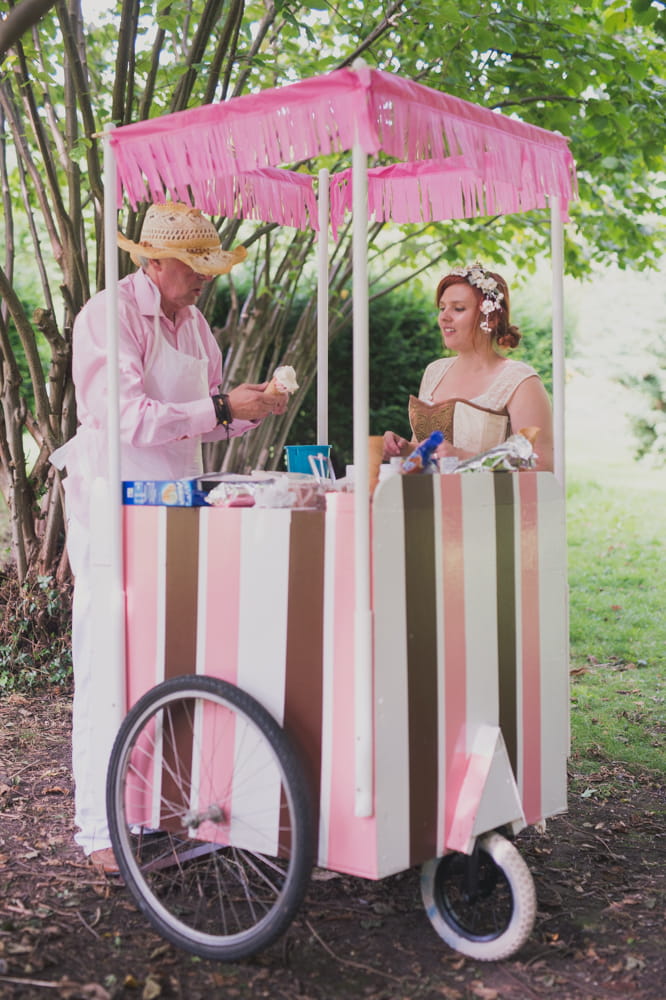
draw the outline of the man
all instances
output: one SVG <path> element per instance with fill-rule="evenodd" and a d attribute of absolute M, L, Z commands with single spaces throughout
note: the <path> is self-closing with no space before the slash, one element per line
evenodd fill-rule
<path fill-rule="evenodd" d="M 222 355 L 203 314 L 194 305 L 207 281 L 228 271 L 247 256 L 244 247 L 223 251 L 215 226 L 196 209 L 176 202 L 149 207 L 138 244 L 119 234 L 118 243 L 141 268 L 118 283 L 121 473 L 123 480 L 169 480 L 193 477 L 203 472 L 201 442 L 243 434 L 271 412 L 283 413 L 286 402 L 264 394 L 265 384 L 243 384 L 221 395 Z M 52 461 L 58 469 L 67 468 L 65 484 L 68 525 L 68 553 L 75 580 L 73 605 L 72 648 L 74 671 L 73 746 L 76 840 L 97 868 L 112 874 L 118 870 L 110 845 L 105 803 L 106 773 L 113 735 L 104 724 L 108 709 L 95 678 L 95 639 L 91 625 L 90 488 L 97 477 L 107 477 L 107 433 L 106 290 L 92 297 L 77 317 L 73 333 L 73 374 L 80 425 L 74 438 L 53 454 Z"/>

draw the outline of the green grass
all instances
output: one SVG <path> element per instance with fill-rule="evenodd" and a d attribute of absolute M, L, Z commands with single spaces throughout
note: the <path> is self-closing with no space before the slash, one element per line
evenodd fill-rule
<path fill-rule="evenodd" d="M 634 772 L 644 769 L 662 773 L 666 765 L 665 683 L 666 667 L 666 512 L 661 489 L 644 484 L 641 489 L 576 478 L 568 487 L 568 547 L 570 595 L 571 703 L 572 746 L 577 772 L 592 773 L 598 769 L 600 760 L 622 765 Z"/>

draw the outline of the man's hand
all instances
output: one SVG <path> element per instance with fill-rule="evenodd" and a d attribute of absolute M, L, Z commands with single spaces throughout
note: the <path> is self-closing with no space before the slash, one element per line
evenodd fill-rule
<path fill-rule="evenodd" d="M 228 393 L 228 401 L 233 419 L 251 420 L 262 419 L 272 413 L 281 414 L 285 412 L 288 399 L 288 394 L 266 396 L 264 392 L 267 382 L 259 384 L 252 384 L 244 383 L 236 387 Z"/>

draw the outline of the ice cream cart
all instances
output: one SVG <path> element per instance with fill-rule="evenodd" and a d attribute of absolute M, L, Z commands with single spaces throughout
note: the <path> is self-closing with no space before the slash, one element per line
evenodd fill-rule
<path fill-rule="evenodd" d="M 324 509 L 110 506 L 111 542 L 98 596 L 110 625 L 104 644 L 115 685 L 108 706 L 119 727 L 109 766 L 107 801 L 113 846 L 126 884 L 144 914 L 170 941 L 205 957 L 236 960 L 268 944 L 287 927 L 303 898 L 312 864 L 374 880 L 421 864 L 423 904 L 436 931 L 455 949 L 481 959 L 499 959 L 517 950 L 530 933 L 536 912 L 533 881 L 511 839 L 520 829 L 565 810 L 568 740 L 568 647 L 565 522 L 561 480 L 548 473 L 392 476 L 371 492 L 368 478 L 357 474 L 354 493 L 329 491 Z M 483 215 L 550 206 L 558 258 L 562 218 L 574 193 L 574 169 L 566 139 L 362 65 L 291 85 L 109 131 L 106 141 L 106 189 L 131 200 L 191 199 L 206 212 L 319 228 L 320 277 L 325 293 L 327 236 L 351 209 L 354 228 L 354 465 L 368 468 L 368 366 L 367 225 L 369 216 L 398 222 Z M 113 301 L 109 304 L 109 483 L 120 482 Z M 350 148 L 353 168 L 331 178 L 284 171 L 282 165 Z M 325 294 L 321 296 L 319 378 L 326 372 Z M 106 199 L 107 247 L 115 244 L 117 200 Z M 561 395 L 556 394 L 556 445 L 561 476 Z M 319 394 L 318 440 L 327 438 L 324 393 Z M 398 163 L 368 169 L 368 159 L 381 151 Z M 107 288 L 116 284 L 115 261 L 108 255 Z"/>

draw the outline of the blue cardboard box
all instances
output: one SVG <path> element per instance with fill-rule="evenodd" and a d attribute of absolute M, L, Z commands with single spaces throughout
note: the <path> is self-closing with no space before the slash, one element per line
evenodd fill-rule
<path fill-rule="evenodd" d="M 198 486 L 198 478 L 166 481 L 123 481 L 122 486 L 123 505 L 176 506 L 185 507 L 200 506 L 205 504 L 205 494 Z"/>

